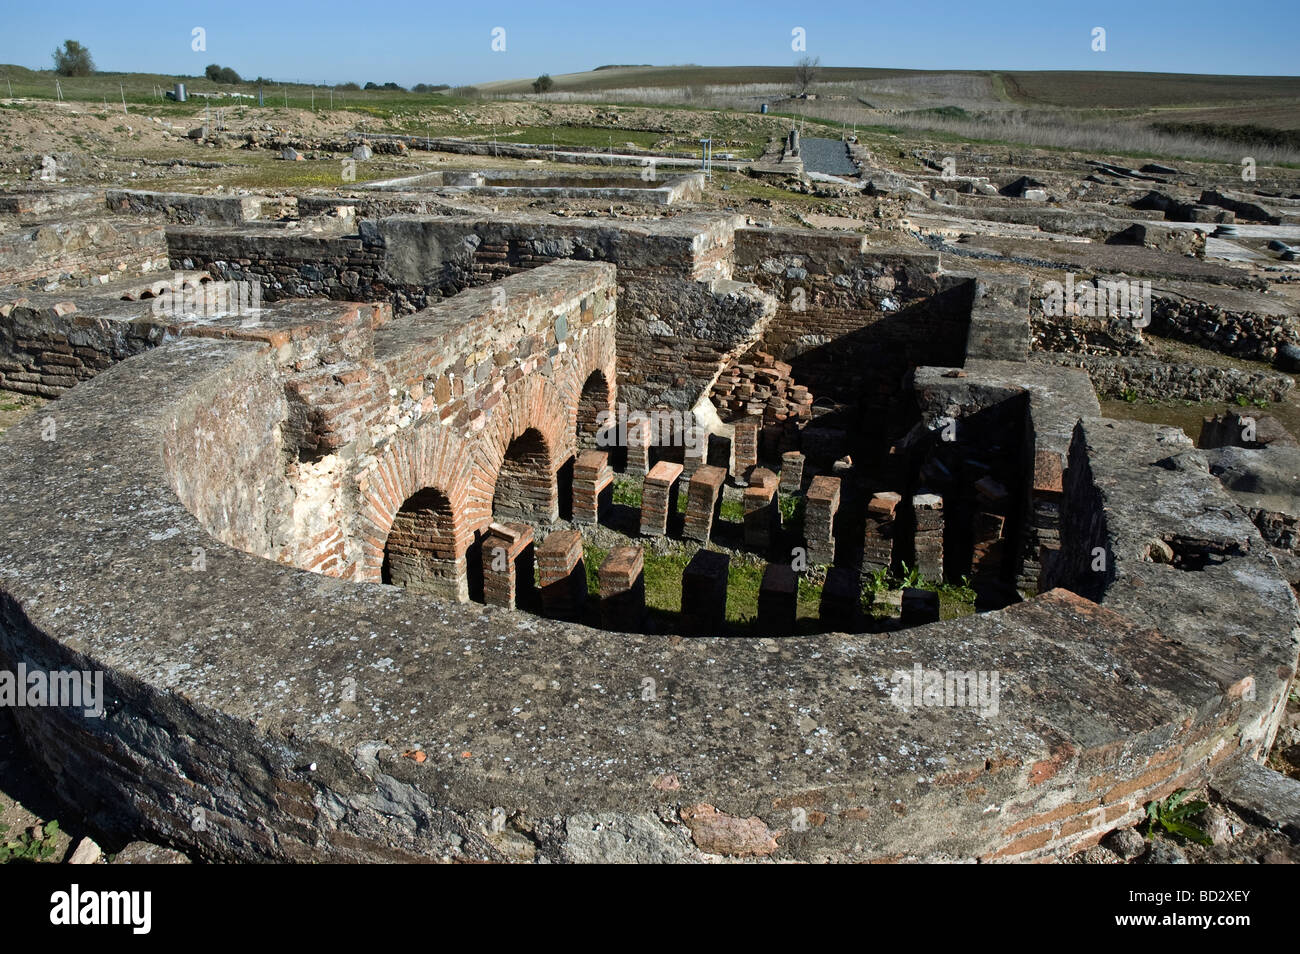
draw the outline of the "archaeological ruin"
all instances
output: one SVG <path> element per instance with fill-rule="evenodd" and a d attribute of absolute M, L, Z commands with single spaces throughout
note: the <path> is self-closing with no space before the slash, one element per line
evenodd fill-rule
<path fill-rule="evenodd" d="M 1139 820 L 1149 802 L 1250 769 L 1275 744 L 1296 670 L 1300 451 L 1285 427 L 1250 407 L 1288 394 L 1300 355 L 1293 271 L 1263 277 L 1268 229 L 1300 229 L 1300 197 L 1254 195 L 1170 171 L 958 158 L 924 152 L 906 174 L 860 145 L 788 136 L 773 141 L 751 174 L 872 197 L 888 226 L 864 231 L 770 223 L 759 212 L 706 202 L 710 179 L 689 160 L 588 172 L 482 166 L 468 143 L 372 138 L 360 155 L 418 148 L 459 154 L 460 167 L 315 190 L 208 194 L 38 183 L 0 195 L 0 391 L 45 400 L 0 437 L 0 662 L 105 676 L 103 718 L 61 708 L 14 708 L 18 729 L 59 795 L 105 830 L 145 836 L 209 860 L 782 861 L 1062 859 Z M 1243 402 L 1199 432 L 1103 414 L 1103 402 L 1131 393 Z M 1152 352 L 1156 338 L 1255 362 L 1204 368 Z M 833 152 L 837 171 L 817 172 L 818 150 Z"/>

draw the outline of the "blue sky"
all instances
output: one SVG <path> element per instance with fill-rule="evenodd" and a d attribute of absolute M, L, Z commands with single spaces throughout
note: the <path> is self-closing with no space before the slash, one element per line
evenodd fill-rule
<path fill-rule="evenodd" d="M 594 2 L 469 3 L 327 0 L 312 3 L 242 2 L 205 3 L 83 0 L 36 3 L 8 0 L 0 43 L 0 62 L 49 69 L 51 51 L 69 37 L 87 45 L 102 70 L 197 74 L 214 61 L 243 75 L 312 82 L 472 83 L 583 70 L 609 63 L 732 65 L 787 65 L 801 55 L 791 50 L 791 30 L 803 27 L 809 53 L 826 65 L 948 69 L 1093 69 L 1277 75 L 1300 74 L 1300 3 L 1206 0 L 1064 3 L 1056 0 L 984 2 L 843 0 L 811 6 L 786 2 Z M 1091 51 L 1091 32 L 1097 25 L 1106 29 L 1106 53 Z M 206 29 L 206 52 L 191 50 L 192 28 Z M 505 28 L 505 52 L 492 51 L 492 29 Z"/>

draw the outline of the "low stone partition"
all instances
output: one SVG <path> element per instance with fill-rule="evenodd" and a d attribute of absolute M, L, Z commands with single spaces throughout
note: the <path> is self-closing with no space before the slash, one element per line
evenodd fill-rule
<path fill-rule="evenodd" d="M 35 225 L 0 233 L 0 286 L 73 289 L 104 284 L 117 278 L 142 276 L 168 269 L 168 252 L 163 228 L 158 225 L 102 216 Z"/>
<path fill-rule="evenodd" d="M 299 505 L 284 475 L 285 368 L 268 340 L 183 337 L 119 363 L 66 393 L 50 410 L 57 436 L 29 416 L 0 439 L 0 667 L 103 672 L 104 718 L 57 706 L 13 709 L 18 734 L 61 798 L 80 807 L 97 830 L 170 843 L 208 860 L 283 861 L 878 861 L 1037 860 L 1076 850 L 1144 817 L 1144 805 L 1267 749 L 1280 723 L 1300 644 L 1295 597 L 1256 530 L 1182 435 L 1170 428 L 1100 419 L 1074 391 L 1078 373 L 997 362 L 916 371 L 916 399 L 927 427 L 955 404 L 959 422 L 1003 401 L 1026 403 L 1027 451 L 1062 451 L 1061 554 L 1041 595 L 1005 609 L 917 627 L 904 639 L 845 634 L 785 638 L 757 648 L 752 640 L 617 633 L 305 571 L 275 560 L 278 535 Z M 726 556 L 702 550 L 683 580 L 683 621 L 716 626 L 725 602 Z"/>
<path fill-rule="evenodd" d="M 190 225 L 232 226 L 297 216 L 297 201 L 292 197 L 278 198 L 250 195 L 199 195 L 187 193 L 169 193 L 135 190 L 110 189 L 105 196 L 108 208 L 115 212 L 139 215 L 162 215 L 168 222 Z"/>
<path fill-rule="evenodd" d="M 1259 399 L 1274 403 L 1282 401 L 1295 385 L 1294 378 L 1273 371 L 1215 367 L 1198 364 L 1164 362 L 1148 358 L 1039 353 L 1033 356 L 1033 362 L 1084 369 L 1099 396 L 1111 399 L 1185 400 L 1199 402 L 1231 402 L 1239 396 L 1249 400 Z"/>
<path fill-rule="evenodd" d="M 683 533 L 686 538 L 707 544 L 711 535 L 714 521 L 721 505 L 721 494 L 726 475 L 725 469 L 709 465 L 700 467 L 690 479 Z"/>

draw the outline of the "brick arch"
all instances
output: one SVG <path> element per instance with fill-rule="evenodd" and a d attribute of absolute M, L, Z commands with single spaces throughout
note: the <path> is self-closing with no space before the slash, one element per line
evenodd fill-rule
<path fill-rule="evenodd" d="M 444 498 L 450 511 L 450 519 L 440 520 L 440 535 L 452 544 L 451 558 L 463 565 L 464 556 L 474 538 L 474 529 L 465 518 L 471 480 L 471 465 L 465 441 L 447 427 L 432 422 L 397 432 L 376 455 L 377 463 L 358 480 L 359 507 L 357 523 L 359 546 L 357 578 L 369 582 L 382 581 L 386 545 L 398 513 L 423 491 L 434 490 Z M 457 599 L 464 588 L 457 586 Z"/>
<path fill-rule="evenodd" d="M 571 353 L 573 359 L 563 367 L 558 385 L 565 397 L 565 406 L 570 412 L 567 428 L 569 433 L 575 437 L 575 450 L 587 449 L 586 445 L 577 448 L 578 421 L 583 409 L 583 394 L 589 380 L 598 372 L 603 376 L 608 390 L 601 409 L 614 410 L 617 398 L 616 353 L 612 329 L 588 329 Z"/>
<path fill-rule="evenodd" d="M 482 531 L 492 520 L 492 502 L 501 468 L 510 444 L 530 430 L 536 431 L 545 447 L 545 466 L 553 480 L 560 463 L 573 454 L 574 439 L 567 427 L 570 415 L 569 406 L 555 386 L 543 375 L 527 375 L 505 390 L 501 400 L 492 409 L 471 450 L 471 472 L 464 517 L 472 531 Z"/>

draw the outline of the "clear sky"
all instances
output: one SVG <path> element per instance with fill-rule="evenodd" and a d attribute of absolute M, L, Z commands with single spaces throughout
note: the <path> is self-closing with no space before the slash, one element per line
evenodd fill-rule
<path fill-rule="evenodd" d="M 943 69 L 1094 69 L 1268 75 L 1300 75 L 1300 2 L 1296 0 L 1091 0 L 1087 3 L 1056 0 L 894 0 L 842 0 L 832 3 L 603 0 L 444 3 L 397 0 L 321 0 L 312 3 L 230 0 L 217 3 L 149 0 L 5 0 L 0 62 L 50 69 L 50 51 L 70 37 L 89 47 L 99 69 L 196 75 L 214 61 L 243 75 L 309 82 L 473 83 L 586 70 L 604 64 L 788 65 L 801 54 L 791 49 L 792 29 L 805 30 L 807 54 L 820 57 L 823 65 Z M 1091 50 L 1093 27 L 1106 29 L 1106 52 Z M 192 51 L 192 29 L 206 30 L 206 51 Z M 505 51 L 492 50 L 492 30 L 505 29 Z"/>

